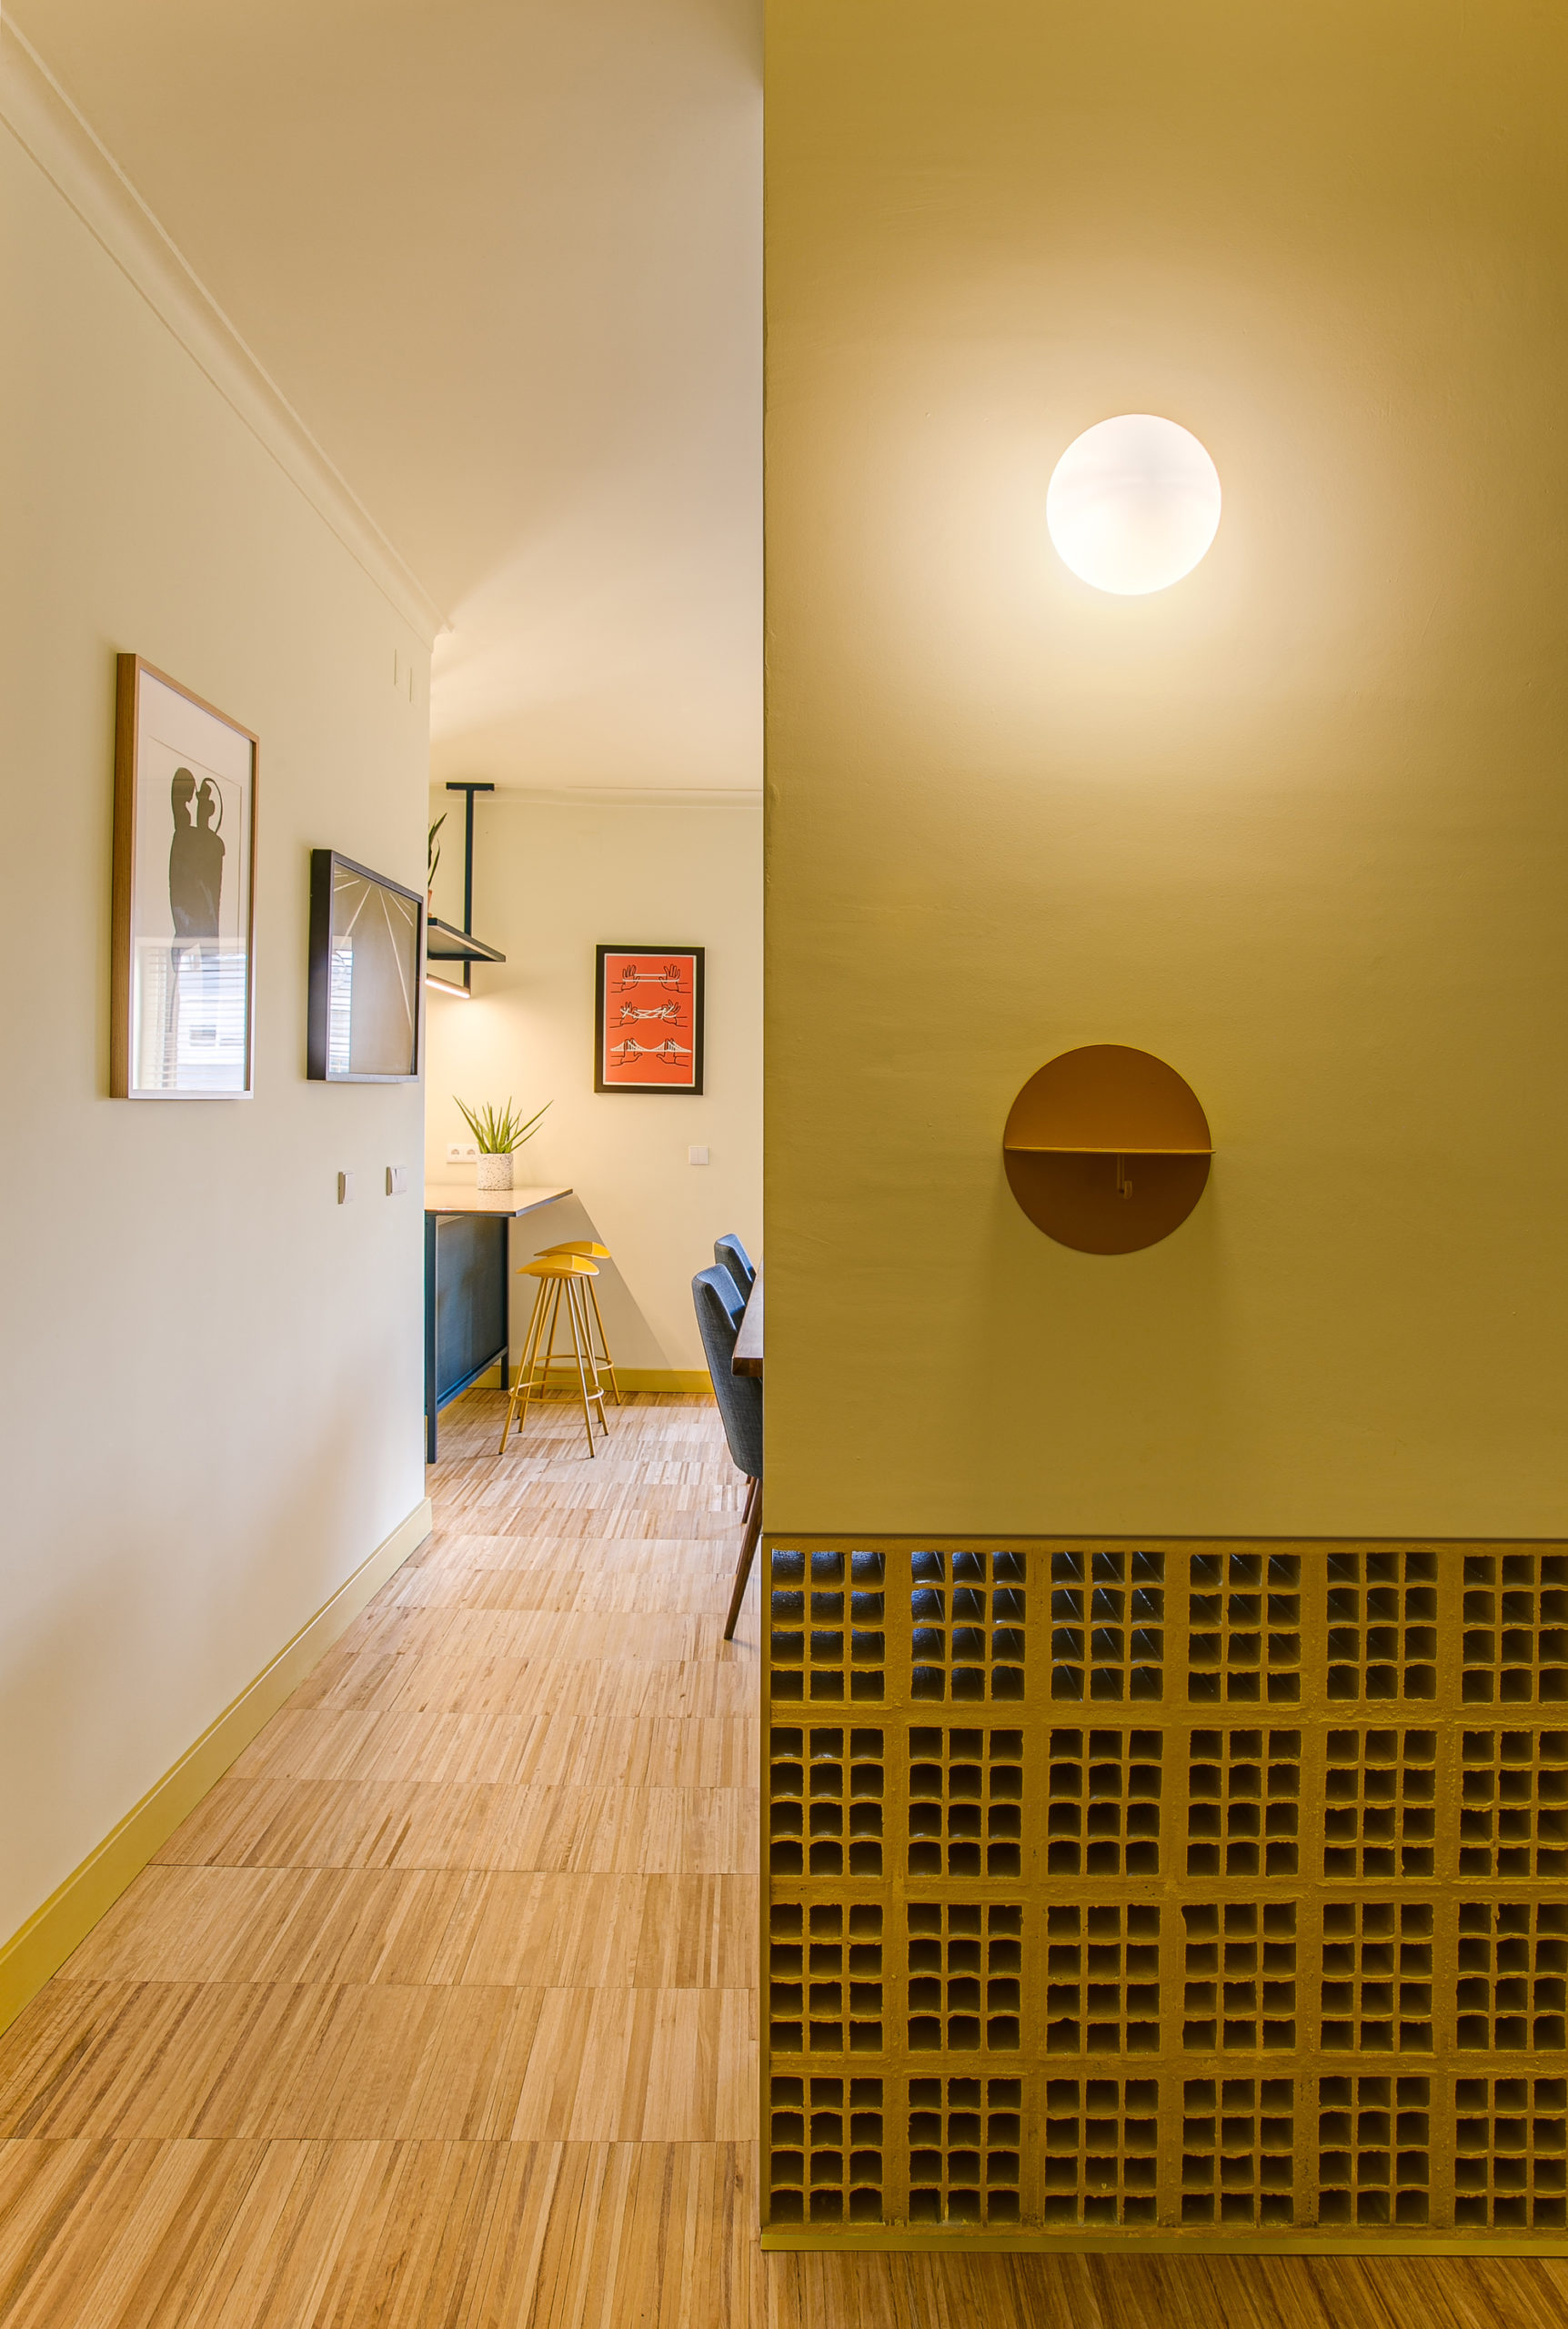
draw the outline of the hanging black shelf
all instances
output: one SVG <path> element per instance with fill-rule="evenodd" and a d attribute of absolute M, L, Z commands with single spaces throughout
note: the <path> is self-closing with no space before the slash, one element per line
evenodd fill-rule
<path fill-rule="evenodd" d="M 427 917 L 427 952 L 428 960 L 466 963 L 482 962 L 498 963 L 507 961 L 504 953 L 471 934 L 447 923 L 431 914 Z"/>
<path fill-rule="evenodd" d="M 505 954 L 472 934 L 473 889 L 474 800 L 476 793 L 494 791 L 493 782 L 447 782 L 447 791 L 465 794 L 464 928 L 458 929 L 427 912 L 426 962 L 462 964 L 462 993 L 471 993 L 471 969 L 474 963 L 504 963 Z M 447 981 L 437 981 L 437 985 L 447 986 Z"/>

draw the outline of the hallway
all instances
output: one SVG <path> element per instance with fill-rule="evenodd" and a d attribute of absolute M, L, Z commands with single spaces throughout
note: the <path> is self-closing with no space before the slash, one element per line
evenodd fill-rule
<path fill-rule="evenodd" d="M 2 2041 L 0 2068 L 0 2321 L 73 2327 L 608 2320 L 718 2323 L 748 2315 L 755 2243 L 749 2175 L 754 2129 L 755 1618 L 732 1651 L 719 1643 L 740 1494 L 709 1401 L 630 1399 L 590 1469 L 573 1408 L 554 1402 L 498 1463 L 496 1395 L 472 1395 L 449 1415 L 431 1482 L 437 1527 Z"/>

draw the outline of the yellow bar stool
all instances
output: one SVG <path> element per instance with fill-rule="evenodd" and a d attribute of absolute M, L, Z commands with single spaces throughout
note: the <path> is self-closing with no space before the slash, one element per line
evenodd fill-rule
<path fill-rule="evenodd" d="M 601 1364 L 608 1373 L 618 1405 L 623 1404 L 594 1285 L 590 1280 L 586 1288 L 598 1334 L 598 1346 L 594 1356 L 596 1369 Z M 592 1260 L 596 1265 L 611 1259 L 609 1248 L 593 1240 L 582 1239 L 562 1242 L 542 1250 L 545 1256 L 573 1255 Z"/>
<path fill-rule="evenodd" d="M 503 1454 L 515 1417 L 520 1432 L 531 1396 L 547 1389 L 551 1367 L 576 1368 L 590 1456 L 596 1455 L 591 1410 L 597 1405 L 600 1427 L 608 1435 L 603 1393 L 594 1363 L 584 1287 L 598 1273 L 594 1261 L 570 1254 L 539 1256 L 518 1270 L 537 1280 L 538 1291 L 500 1442 Z M 555 1338 L 564 1303 L 569 1346 L 558 1358 L 555 1354 Z"/>

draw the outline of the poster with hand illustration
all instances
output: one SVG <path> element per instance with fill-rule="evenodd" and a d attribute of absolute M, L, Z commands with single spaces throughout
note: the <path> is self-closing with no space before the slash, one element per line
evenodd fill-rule
<path fill-rule="evenodd" d="M 699 1094 L 703 1091 L 704 948 L 600 944 L 597 949 L 595 1092 L 658 1092 Z"/>
<path fill-rule="evenodd" d="M 252 1088 L 253 957 L 253 874 L 257 741 L 254 735 L 133 654 L 117 658 L 111 1089 L 115 1097 L 216 1098 L 248 1096 Z"/>

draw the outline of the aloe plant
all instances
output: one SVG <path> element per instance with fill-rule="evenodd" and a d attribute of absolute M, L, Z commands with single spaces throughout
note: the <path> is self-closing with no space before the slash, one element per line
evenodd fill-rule
<path fill-rule="evenodd" d="M 443 815 L 429 825 L 427 832 L 427 889 L 433 886 L 441 854 L 437 838 L 446 821 L 446 812 Z"/>
<path fill-rule="evenodd" d="M 547 1102 L 533 1116 L 524 1121 L 509 1097 L 503 1112 L 487 1105 L 475 1111 L 458 1098 L 455 1102 L 473 1134 L 477 1149 L 483 1154 L 501 1154 L 513 1153 L 531 1136 L 550 1104 Z"/>

